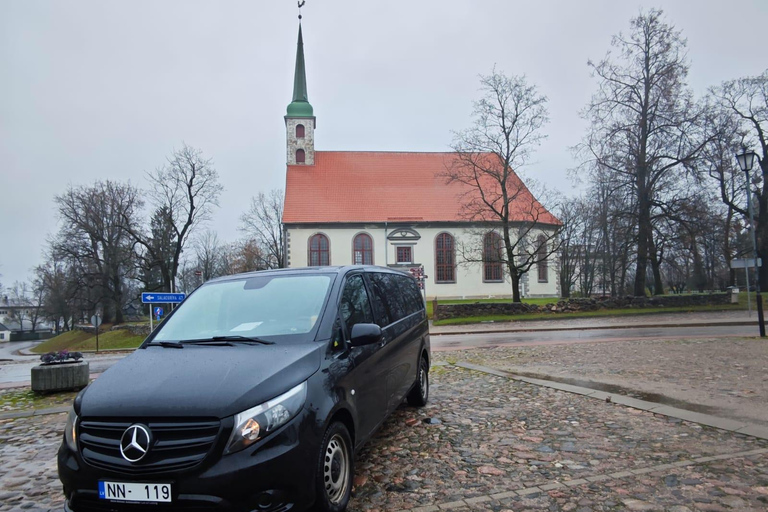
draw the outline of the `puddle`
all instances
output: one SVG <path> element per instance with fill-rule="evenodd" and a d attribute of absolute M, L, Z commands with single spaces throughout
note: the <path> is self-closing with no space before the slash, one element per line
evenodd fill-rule
<path fill-rule="evenodd" d="M 533 378 L 578 386 L 605 392 L 612 393 L 650 402 L 657 403 L 704 414 L 715 415 L 722 414 L 723 410 L 716 407 L 696 404 L 673 398 L 660 394 L 643 392 L 624 387 L 619 385 L 609 384 L 587 380 L 564 377 L 554 377 L 550 375 L 531 372 L 512 371 L 512 374 Z"/>

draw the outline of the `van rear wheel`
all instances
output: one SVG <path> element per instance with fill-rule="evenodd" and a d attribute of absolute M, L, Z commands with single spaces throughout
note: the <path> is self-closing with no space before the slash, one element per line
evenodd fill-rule
<path fill-rule="evenodd" d="M 416 382 L 407 397 L 407 401 L 410 406 L 421 407 L 427 404 L 429 393 L 429 366 L 425 357 L 422 357 L 420 363 Z"/>
<path fill-rule="evenodd" d="M 322 441 L 316 474 L 316 509 L 325 512 L 341 512 L 345 510 L 349 501 L 351 493 L 353 473 L 353 452 L 351 438 L 345 425 L 340 422 L 334 422 L 329 426 Z"/>

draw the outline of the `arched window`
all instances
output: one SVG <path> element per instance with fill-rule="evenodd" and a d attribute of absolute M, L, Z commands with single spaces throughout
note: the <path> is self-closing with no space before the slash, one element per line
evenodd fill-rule
<path fill-rule="evenodd" d="M 296 127 L 296 138 L 304 138 L 305 136 L 305 128 L 303 124 L 297 124 Z"/>
<path fill-rule="evenodd" d="M 436 279 L 436 283 L 451 283 L 456 282 L 455 271 L 455 245 L 453 236 L 447 233 L 442 233 L 437 236 L 435 243 L 435 257 Z"/>
<path fill-rule="evenodd" d="M 329 240 L 324 234 L 314 234 L 309 241 L 309 266 L 325 266 L 330 265 Z"/>
<path fill-rule="evenodd" d="M 373 265 L 373 258 L 372 239 L 368 234 L 360 233 L 354 238 L 353 247 L 353 263 L 360 265 Z"/>
<path fill-rule="evenodd" d="M 538 270 L 538 281 L 544 283 L 548 282 L 548 263 L 546 258 L 547 256 L 547 241 L 545 235 L 540 235 L 537 239 L 537 247 L 536 254 Z"/>
<path fill-rule="evenodd" d="M 296 152 L 296 163 L 305 163 L 305 151 L 302 149 L 298 149 Z"/>
<path fill-rule="evenodd" d="M 484 282 L 499 282 L 503 280 L 502 275 L 502 260 L 501 256 L 502 242 L 501 238 L 496 232 L 492 231 L 484 235 L 483 244 L 483 252 Z"/>

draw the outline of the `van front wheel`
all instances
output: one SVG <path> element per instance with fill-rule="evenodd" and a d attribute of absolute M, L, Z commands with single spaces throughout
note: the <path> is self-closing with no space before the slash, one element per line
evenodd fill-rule
<path fill-rule="evenodd" d="M 345 510 L 350 499 L 353 474 L 353 455 L 351 438 L 345 424 L 338 422 L 334 422 L 329 426 L 322 441 L 316 474 L 316 509 L 325 512 L 341 512 Z"/>

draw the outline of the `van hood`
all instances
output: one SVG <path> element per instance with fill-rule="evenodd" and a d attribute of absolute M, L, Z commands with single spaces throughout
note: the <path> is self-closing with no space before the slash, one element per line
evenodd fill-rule
<path fill-rule="evenodd" d="M 322 343 L 303 343 L 250 346 L 246 345 L 220 346 L 186 345 L 181 349 L 152 346 L 136 351 L 107 370 L 84 391 L 77 414 L 88 417 L 209 417 L 225 418 L 262 403 L 286 391 L 310 377 L 320 366 Z"/>

